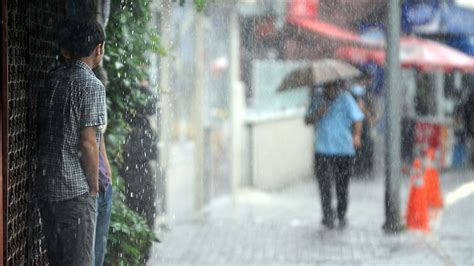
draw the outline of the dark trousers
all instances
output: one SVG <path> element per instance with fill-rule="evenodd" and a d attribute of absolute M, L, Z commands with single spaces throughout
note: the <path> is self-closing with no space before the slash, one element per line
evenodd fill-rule
<path fill-rule="evenodd" d="M 348 190 L 353 160 L 353 156 L 339 156 L 316 154 L 315 157 L 315 174 L 319 185 L 323 216 L 323 222 L 330 223 L 334 222 L 335 216 L 332 207 L 332 194 L 331 190 L 333 181 L 335 183 L 337 200 L 337 216 L 339 220 L 345 219 L 348 203 Z"/>
<path fill-rule="evenodd" d="M 69 200 L 53 202 L 40 200 L 38 204 L 40 211 L 47 250 L 47 256 L 49 261 L 49 265 L 72 266 L 82 266 L 93 265 L 93 249 L 95 233 L 97 203 L 95 198 L 92 198 L 88 193 Z"/>

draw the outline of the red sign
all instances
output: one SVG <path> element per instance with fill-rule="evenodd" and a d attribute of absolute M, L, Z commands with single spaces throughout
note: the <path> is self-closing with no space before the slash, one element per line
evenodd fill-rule
<path fill-rule="evenodd" d="M 426 122 L 417 122 L 415 126 L 415 145 L 421 145 L 421 147 L 426 148 L 431 147 L 436 149 L 440 149 L 441 131 L 441 125 L 439 124 L 430 123 Z"/>

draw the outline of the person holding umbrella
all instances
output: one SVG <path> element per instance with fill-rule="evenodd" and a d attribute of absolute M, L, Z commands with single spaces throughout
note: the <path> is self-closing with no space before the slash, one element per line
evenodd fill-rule
<path fill-rule="evenodd" d="M 336 218 L 332 206 L 331 185 L 335 182 L 337 201 L 337 217 L 341 228 L 345 227 L 347 223 L 346 216 L 348 201 L 348 192 L 349 184 L 355 152 L 355 148 L 359 148 L 361 144 L 362 123 L 364 116 L 351 94 L 345 89 L 346 83 L 342 80 L 337 80 L 323 85 L 322 94 L 314 93 L 305 117 L 305 124 L 314 124 L 315 143 L 314 141 L 315 155 L 315 174 L 319 185 L 323 219 L 322 224 L 332 230 Z"/>
<path fill-rule="evenodd" d="M 288 74 L 284 79 L 278 90 L 282 91 L 292 88 L 305 86 L 313 88 L 311 95 L 311 100 L 305 116 L 305 124 L 313 124 L 315 137 L 314 146 L 315 156 L 314 167 L 319 186 L 322 209 L 322 224 L 329 229 L 334 228 L 336 216 L 332 206 L 331 185 L 335 183 L 337 199 L 337 218 L 341 229 L 347 225 L 346 215 L 348 203 L 348 191 L 353 162 L 355 154 L 355 149 L 361 146 L 362 123 L 364 116 L 353 97 L 346 88 L 346 80 L 354 78 L 360 75 L 360 71 L 353 66 L 342 61 L 331 59 L 323 59 L 313 63 L 309 66 L 298 69 Z"/>

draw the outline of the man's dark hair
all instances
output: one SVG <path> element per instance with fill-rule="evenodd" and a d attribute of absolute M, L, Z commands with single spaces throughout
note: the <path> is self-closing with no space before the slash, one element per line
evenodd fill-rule
<path fill-rule="evenodd" d="M 97 45 L 103 43 L 105 39 L 104 31 L 102 27 L 98 22 L 91 20 L 86 20 L 68 19 L 62 22 L 58 32 L 57 42 L 59 49 L 66 49 L 70 54 L 72 59 L 78 59 L 78 58 L 90 56 Z"/>

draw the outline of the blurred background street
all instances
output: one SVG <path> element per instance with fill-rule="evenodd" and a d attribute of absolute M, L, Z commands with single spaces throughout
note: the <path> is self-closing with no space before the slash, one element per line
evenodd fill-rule
<path fill-rule="evenodd" d="M 400 234 L 386 235 L 381 228 L 384 222 L 384 189 L 382 145 L 379 137 L 376 153 L 377 159 L 374 177 L 363 176 L 353 177 L 350 189 L 350 203 L 348 217 L 349 224 L 347 228 L 329 231 L 320 225 L 320 212 L 319 193 L 316 182 L 310 176 L 284 188 L 272 191 L 264 191 L 249 187 L 240 188 L 234 197 L 221 197 L 193 217 L 185 218 L 178 214 L 157 230 L 161 243 L 154 244 L 151 258 L 147 265 L 398 265 L 473 265 L 474 258 L 474 171 L 470 169 L 460 169 L 441 173 L 441 181 L 444 197 L 448 202 L 446 207 L 437 214 L 431 213 L 430 232 L 426 234 L 421 232 L 409 231 Z M 190 180 L 192 169 L 186 166 L 191 165 L 192 157 L 176 157 L 175 167 L 183 172 L 177 173 L 177 179 Z M 403 214 L 405 211 L 409 187 L 408 173 L 402 179 L 401 197 Z M 186 191 L 180 191 L 179 195 L 186 195 Z"/>
<path fill-rule="evenodd" d="M 161 185 L 165 190 L 165 200 L 159 197 L 157 203 L 164 211 L 156 218 L 155 231 L 162 242 L 153 245 L 149 265 L 472 265 L 474 250 L 473 227 L 474 173 L 470 164 L 472 149 L 464 134 L 461 106 L 472 90 L 473 51 L 465 40 L 474 33 L 469 27 L 474 20 L 474 7 L 465 1 L 406 1 L 400 6 L 389 1 L 290 0 L 286 1 L 249 1 L 211 5 L 202 17 L 189 6 L 170 8 L 169 24 L 178 28 L 170 34 L 169 45 L 181 44 L 193 35 L 194 45 L 178 46 L 174 60 L 163 62 L 161 77 L 176 77 L 159 81 L 162 87 L 173 87 L 174 93 L 162 99 L 163 111 L 169 115 L 170 127 L 162 127 L 161 152 L 166 177 Z M 322 217 L 318 185 L 313 176 L 314 136 L 312 127 L 306 126 L 303 121 L 314 87 L 297 78 L 300 88 L 280 91 L 290 75 L 313 62 L 328 57 L 351 63 L 371 78 L 360 94 L 352 94 L 365 100 L 372 115 L 365 130 L 366 138 L 356 157 L 356 175 L 351 178 L 347 228 L 327 231 L 321 224 Z M 429 233 L 410 229 L 399 234 L 386 234 L 382 228 L 387 221 L 403 227 L 406 221 L 414 159 L 421 158 L 425 167 L 424 151 L 432 147 L 436 154 L 436 168 L 439 172 L 444 209 L 429 213 Z M 193 69 L 182 68 L 186 61 L 194 58 Z M 464 16 L 465 24 L 453 19 L 455 15 Z M 350 80 L 348 87 L 359 85 L 357 80 Z M 202 111 L 204 115 L 195 117 L 196 110 Z M 391 198 L 395 204 L 387 204 L 387 197 Z M 198 45 L 201 37 L 204 45 Z"/>

